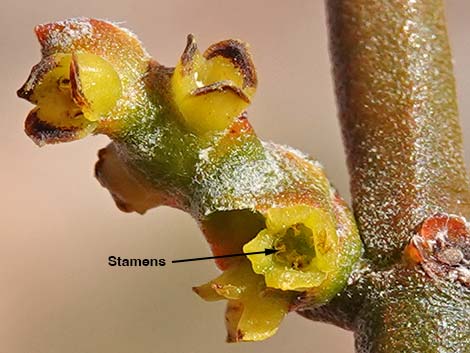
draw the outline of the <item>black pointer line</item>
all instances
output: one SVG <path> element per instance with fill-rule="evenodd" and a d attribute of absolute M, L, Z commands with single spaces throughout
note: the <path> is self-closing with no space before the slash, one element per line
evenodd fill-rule
<path fill-rule="evenodd" d="M 172 260 L 172 263 L 177 263 L 195 261 L 206 260 L 213 259 L 226 258 L 231 257 L 244 256 L 258 254 L 262 254 L 269 255 L 277 252 L 279 250 L 273 249 L 266 249 L 263 251 L 254 252 L 246 253 L 234 254 L 215 256 L 186 259 Z"/>

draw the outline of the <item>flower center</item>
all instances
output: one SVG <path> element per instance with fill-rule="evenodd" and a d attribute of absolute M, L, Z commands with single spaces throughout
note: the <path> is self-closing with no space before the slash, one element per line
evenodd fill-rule
<path fill-rule="evenodd" d="M 288 228 L 283 234 L 281 233 L 274 243 L 273 246 L 278 252 L 274 254 L 274 258 L 277 262 L 296 270 L 304 270 L 309 267 L 316 254 L 314 244 L 313 231 L 302 223 L 297 223 Z"/>

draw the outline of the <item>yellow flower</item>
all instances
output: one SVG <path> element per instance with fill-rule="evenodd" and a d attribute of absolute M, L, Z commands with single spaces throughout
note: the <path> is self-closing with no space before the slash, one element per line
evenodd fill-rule
<path fill-rule="evenodd" d="M 241 114 L 250 103 L 250 99 L 255 93 L 257 82 L 256 72 L 250 55 L 245 44 L 237 40 L 227 40 L 211 45 L 202 55 L 199 51 L 193 36 L 189 34 L 187 45 L 175 70 L 172 79 L 172 89 L 174 101 L 182 116 L 184 125 L 191 131 L 200 134 L 210 131 L 224 130 Z"/>
<path fill-rule="evenodd" d="M 271 248 L 278 250 L 275 254 L 268 256 L 248 255 L 255 273 L 263 275 L 267 286 L 284 290 L 304 291 L 322 284 L 328 273 L 336 268 L 336 255 L 338 238 L 337 238 L 334 219 L 321 209 L 303 205 L 281 208 L 272 208 L 267 211 L 266 218 L 266 228 L 260 232 L 257 236 L 242 248 L 245 253 L 254 252 L 260 249 Z"/>
<path fill-rule="evenodd" d="M 140 85 L 138 84 L 145 72 L 149 59 L 137 40 L 132 34 L 108 22 L 81 18 L 37 26 L 35 31 L 42 48 L 42 60 L 34 67 L 27 81 L 18 92 L 18 95 L 36 105 L 27 118 L 25 125 L 26 132 L 38 145 L 75 140 L 95 131 L 105 119 L 111 120 L 122 112 L 131 96 L 135 96 Z"/>

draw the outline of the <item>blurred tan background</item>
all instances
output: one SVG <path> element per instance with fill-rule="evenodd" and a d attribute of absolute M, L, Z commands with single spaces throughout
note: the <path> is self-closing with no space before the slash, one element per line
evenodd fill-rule
<path fill-rule="evenodd" d="M 0 353 L 232 353 L 239 352 L 274 353 L 353 352 L 352 335 L 338 328 L 308 321 L 294 314 L 289 315 L 274 338 L 255 344 L 225 344 L 224 303 L 205 303 L 192 293 L 191 286 L 206 282 L 218 273 L 210 261 L 143 269 L 110 268 L 107 264 L 107 256 L 181 258 L 207 255 L 210 251 L 191 218 L 181 212 L 166 208 L 154 209 L 144 216 L 121 213 L 92 175 L 97 150 L 108 142 L 105 137 L 92 137 L 78 142 L 39 149 L 23 134 L 23 121 L 31 105 L 17 98 L 15 93 L 40 57 L 38 45 L 32 31 L 35 24 L 78 16 L 96 17 L 119 21 L 139 35 L 150 53 L 163 64 L 174 65 L 183 49 L 188 32 L 195 33 L 202 49 L 216 41 L 231 37 L 241 38 L 251 44 L 260 80 L 259 90 L 249 113 L 252 123 L 263 138 L 294 146 L 315 156 L 324 163 L 330 177 L 342 194 L 348 197 L 347 176 L 335 108 L 328 56 L 323 0 L 266 1 L 166 0 L 119 1 L 103 0 L 24 1 L 0 0 L 0 159 L 1 163 L 0 184 L 2 201 L 0 207 Z M 447 0 L 449 28 L 455 59 L 462 120 L 465 132 L 467 156 L 470 156 L 470 68 L 469 21 L 470 1 Z"/>

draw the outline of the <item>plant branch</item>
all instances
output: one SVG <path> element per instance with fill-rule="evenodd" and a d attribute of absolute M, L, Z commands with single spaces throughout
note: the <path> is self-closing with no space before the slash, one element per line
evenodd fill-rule
<path fill-rule="evenodd" d="M 411 231 L 427 217 L 438 212 L 445 212 L 470 216 L 470 187 L 464 164 L 461 131 L 458 120 L 455 86 L 442 0 L 395 1 L 381 0 L 327 0 L 331 52 L 340 117 L 351 179 L 351 190 L 355 215 L 368 257 L 379 263 L 397 257 L 410 239 Z"/>
<path fill-rule="evenodd" d="M 109 22 L 82 18 L 41 25 L 35 29 L 44 55 L 18 94 L 35 105 L 25 121 L 25 132 L 39 145 L 77 140 L 93 133 L 104 133 L 114 141 L 100 152 L 95 176 L 109 190 L 120 210 L 142 212 L 163 204 L 189 212 L 199 224 L 215 255 L 277 249 L 274 255 L 220 260 L 217 264 L 224 271 L 219 277 L 193 290 L 205 300 L 228 300 L 226 315 L 228 341 L 261 340 L 272 336 L 286 313 L 295 310 L 307 318 L 329 322 L 354 331 L 358 353 L 470 352 L 470 225 L 464 217 L 470 217 L 470 188 L 463 161 L 461 132 L 458 124 L 454 82 L 441 0 L 328 0 L 332 54 L 341 121 L 351 176 L 353 203 L 366 253 L 361 260 L 362 246 L 352 214 L 329 182 L 321 165 L 303 154 L 288 147 L 262 142 L 255 134 L 244 112 L 255 93 L 257 78 L 246 44 L 236 40 L 221 41 L 200 52 L 192 35 L 188 36 L 187 46 L 175 68 L 162 67 L 152 59 L 133 35 Z"/>
<path fill-rule="evenodd" d="M 458 122 L 455 89 L 442 0 L 393 1 L 389 0 L 328 0 L 331 50 L 341 122 L 350 171 L 354 213 L 366 250 L 365 259 L 352 275 L 348 287 L 327 305 L 298 312 L 309 319 L 329 322 L 354 331 L 357 353 L 470 352 L 470 323 L 467 316 L 470 311 L 470 235 L 468 221 L 470 206 L 470 188 L 463 160 L 461 131 Z"/>

